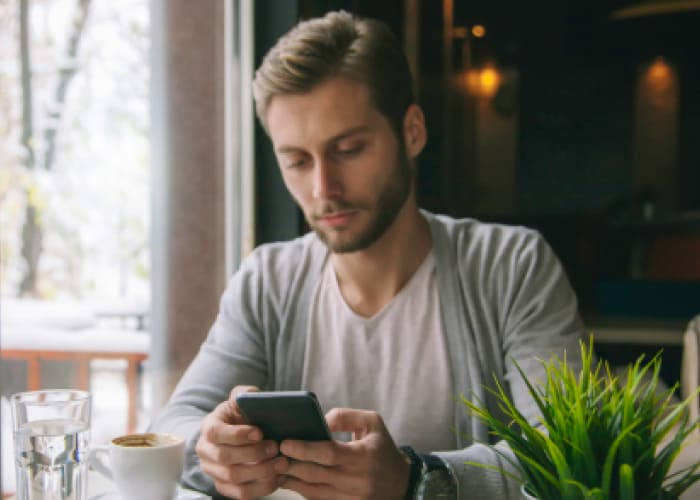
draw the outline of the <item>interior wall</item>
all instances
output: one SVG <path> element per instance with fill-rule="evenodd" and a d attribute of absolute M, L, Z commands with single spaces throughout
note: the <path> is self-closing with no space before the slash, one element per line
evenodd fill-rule
<path fill-rule="evenodd" d="M 513 213 L 516 205 L 516 188 L 518 145 L 518 126 L 519 114 L 517 106 L 518 74 L 514 67 L 501 69 L 503 83 L 498 93 L 494 97 L 477 99 L 475 107 L 475 124 L 474 181 L 476 185 L 474 212 L 482 214 L 500 215 Z"/>
<path fill-rule="evenodd" d="M 634 137 L 633 141 L 635 170 L 634 179 L 636 187 L 648 199 L 643 201 L 651 207 L 658 204 L 667 209 L 676 208 L 677 173 L 680 117 L 679 106 L 679 80 L 676 68 L 665 59 L 659 58 L 652 62 L 641 66 L 637 75 L 635 89 L 635 104 Z M 654 214 L 646 214 L 650 217 Z"/>
<path fill-rule="evenodd" d="M 154 34 L 154 95 L 153 129 L 158 131 L 154 137 L 154 192 L 153 287 L 153 325 L 151 371 L 154 381 L 154 409 L 158 409 L 166 400 L 203 341 L 216 315 L 220 296 L 225 286 L 224 173 L 223 2 L 193 2 L 186 0 L 161 0 Z"/>
<path fill-rule="evenodd" d="M 545 64 L 538 66 L 533 65 L 523 70 L 521 93 L 520 149 L 518 173 L 518 201 L 517 212 L 523 214 L 571 214 L 604 211 L 629 198 L 632 191 L 632 161 L 629 142 L 632 136 L 632 112 L 633 108 L 631 72 L 625 67 L 598 66 L 582 67 L 551 67 Z"/>

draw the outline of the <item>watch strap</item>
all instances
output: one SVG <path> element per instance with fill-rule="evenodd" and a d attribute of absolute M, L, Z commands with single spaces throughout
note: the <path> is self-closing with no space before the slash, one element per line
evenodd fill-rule
<path fill-rule="evenodd" d="M 424 463 L 427 471 L 440 470 L 449 472 L 448 468 L 442 459 L 435 455 L 429 454 L 421 454 L 420 456 Z"/>
<path fill-rule="evenodd" d="M 413 500 L 415 497 L 416 489 L 424 470 L 425 463 L 422 457 L 409 446 L 400 446 L 400 450 L 406 454 L 410 460 L 410 474 L 405 496 L 405 500 Z"/>

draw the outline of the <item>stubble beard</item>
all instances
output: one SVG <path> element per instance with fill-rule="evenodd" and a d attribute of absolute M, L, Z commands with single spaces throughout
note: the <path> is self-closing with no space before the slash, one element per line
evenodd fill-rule
<path fill-rule="evenodd" d="M 392 224 L 409 196 L 412 186 L 409 162 L 402 148 L 399 148 L 395 169 L 395 174 L 380 196 L 376 204 L 376 214 L 370 222 L 368 227 L 351 239 L 332 238 L 331 233 L 340 234 L 343 230 L 328 229 L 324 231 L 314 222 L 314 218 L 324 214 L 341 211 L 362 210 L 372 209 L 371 207 L 354 205 L 340 202 L 332 202 L 327 204 L 321 213 L 306 220 L 322 242 L 334 253 L 350 253 L 366 249 L 378 240 Z"/>

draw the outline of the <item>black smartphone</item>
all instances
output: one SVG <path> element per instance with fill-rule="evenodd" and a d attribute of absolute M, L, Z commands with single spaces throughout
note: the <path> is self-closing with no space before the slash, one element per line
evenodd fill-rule
<path fill-rule="evenodd" d="M 314 393 L 307 391 L 274 391 L 270 392 L 248 392 L 240 394 L 236 398 L 237 405 L 249 424 L 259 427 L 263 433 L 264 439 L 274 440 L 279 442 L 285 439 L 292 439 L 310 441 L 330 440 L 331 436 L 324 416 L 318 401 Z"/>

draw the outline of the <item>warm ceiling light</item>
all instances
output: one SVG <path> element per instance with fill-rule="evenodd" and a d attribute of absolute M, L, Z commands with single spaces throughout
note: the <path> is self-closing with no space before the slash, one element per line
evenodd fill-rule
<path fill-rule="evenodd" d="M 664 86 L 670 82 L 672 77 L 672 70 L 670 66 L 663 57 L 658 57 L 647 67 L 646 76 L 649 82 L 656 86 Z"/>
<path fill-rule="evenodd" d="M 655 80 L 663 80 L 669 78 L 671 70 L 665 59 L 661 57 L 657 57 L 651 65 L 649 66 L 648 73 L 649 78 Z"/>
<path fill-rule="evenodd" d="M 479 25 L 478 24 L 473 26 L 471 31 L 473 36 L 476 38 L 481 38 L 485 36 L 486 32 L 485 26 Z"/>
<path fill-rule="evenodd" d="M 492 98 L 496 93 L 501 83 L 502 78 L 500 73 L 497 68 L 490 64 L 481 69 L 473 69 L 468 71 L 466 75 L 466 85 L 469 92 L 473 95 L 483 98 Z"/>
<path fill-rule="evenodd" d="M 482 70 L 479 76 L 479 83 L 482 95 L 489 97 L 493 96 L 498 89 L 501 80 L 499 72 L 493 67 L 488 66 Z"/>

